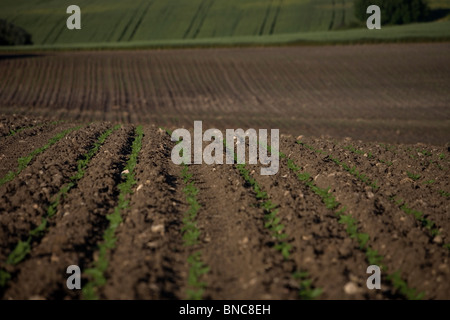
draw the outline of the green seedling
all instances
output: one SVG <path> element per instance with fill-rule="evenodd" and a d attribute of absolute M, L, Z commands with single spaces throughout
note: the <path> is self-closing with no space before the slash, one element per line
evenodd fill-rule
<path fill-rule="evenodd" d="M 416 150 L 417 152 L 422 154 L 426 156 L 432 156 L 432 153 L 431 152 L 424 149 L 423 150 L 417 149 Z"/>
<path fill-rule="evenodd" d="M 405 281 L 401 278 L 400 273 L 401 272 L 397 271 L 392 274 L 388 276 L 388 279 L 399 292 L 408 299 L 411 300 L 421 300 L 425 297 L 425 293 L 417 293 L 415 289 L 409 288 Z"/>
<path fill-rule="evenodd" d="M 191 288 L 187 290 L 187 298 L 190 300 L 201 300 L 205 289 L 207 284 L 205 282 L 199 281 L 201 277 L 209 272 L 210 268 L 203 263 L 201 259 L 201 252 L 198 251 L 190 255 L 187 260 L 189 265 L 188 282 L 188 286 Z"/>
<path fill-rule="evenodd" d="M 55 125 L 62 122 L 63 121 L 54 121 L 47 124 L 44 123 L 35 125 L 33 126 L 29 126 L 21 128 L 15 130 L 11 129 L 7 136 L 13 136 L 17 134 L 26 130 L 33 129 L 37 129 L 46 125 L 50 126 Z"/>
<path fill-rule="evenodd" d="M 307 145 L 307 144 L 297 140 L 297 144 L 299 144 L 311 150 L 316 153 L 326 154 L 328 158 L 332 160 L 336 165 L 340 166 L 345 170 L 356 177 L 363 182 L 371 187 L 375 191 L 379 189 L 380 187 L 377 181 L 371 181 L 366 175 L 361 173 L 357 170 L 355 166 L 353 167 L 352 168 L 345 163 L 330 154 L 327 154 L 322 150 L 318 149 L 315 149 L 314 147 Z"/>
<path fill-rule="evenodd" d="M 379 159 L 379 162 L 387 165 L 388 166 L 392 166 L 393 164 L 393 162 L 392 161 L 388 161 L 381 159 Z"/>
<path fill-rule="evenodd" d="M 447 192 L 443 190 L 441 190 L 440 189 L 439 194 L 446 198 L 449 198 L 450 197 L 450 193 Z"/>
<path fill-rule="evenodd" d="M 399 198 L 395 198 L 394 196 L 389 198 L 391 199 L 390 200 L 397 204 L 401 210 L 407 214 L 414 216 L 414 217 L 417 221 L 421 223 L 422 226 L 429 230 L 430 233 L 433 237 L 439 234 L 439 230 L 436 226 L 435 222 L 431 221 L 430 219 L 426 218 L 423 212 L 416 210 L 414 210 L 408 206 L 404 200 Z"/>
<path fill-rule="evenodd" d="M 416 181 L 420 179 L 421 177 L 421 175 L 412 173 L 412 172 L 407 171 L 407 176 L 413 180 Z"/>
<path fill-rule="evenodd" d="M 300 298 L 304 300 L 312 300 L 317 298 L 322 294 L 323 290 L 320 288 L 313 288 L 312 285 L 312 281 L 313 280 L 309 279 L 309 274 L 306 272 L 295 272 L 292 277 L 298 281 L 299 281 L 300 288 L 299 293 Z"/>

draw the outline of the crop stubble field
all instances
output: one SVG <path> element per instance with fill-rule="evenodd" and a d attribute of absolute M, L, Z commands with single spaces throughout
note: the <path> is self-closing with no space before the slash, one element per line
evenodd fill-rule
<path fill-rule="evenodd" d="M 278 48 L 56 53 L 26 56 L 1 56 L 0 99 L 1 103 L 0 152 L 0 292 L 3 299 L 77 299 L 81 298 L 166 299 L 202 298 L 207 299 L 393 299 L 450 299 L 449 181 L 448 115 L 448 43 L 434 44 Z M 282 135 L 280 143 L 280 171 L 275 176 L 260 176 L 258 165 L 173 165 L 169 156 L 174 145 L 164 128 L 192 127 L 194 120 L 203 120 L 204 128 L 280 128 Z M 83 271 L 83 291 L 66 289 L 66 267 L 76 263 Z M 366 289 L 366 269 L 371 263 L 382 266 L 382 290 Z"/>

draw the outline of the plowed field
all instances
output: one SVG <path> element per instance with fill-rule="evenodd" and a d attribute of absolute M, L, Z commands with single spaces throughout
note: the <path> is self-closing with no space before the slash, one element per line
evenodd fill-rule
<path fill-rule="evenodd" d="M 350 137 L 373 141 L 446 144 L 450 135 L 450 124 L 448 83 L 450 79 L 449 43 L 433 44 L 413 44 L 227 49 L 76 52 L 48 53 L 32 55 L 0 55 L 0 103 L 3 113 L 53 117 L 57 119 L 86 121 L 97 120 L 131 123 L 153 123 L 159 126 L 192 127 L 194 120 L 202 120 L 206 128 L 277 128 L 292 135 L 305 134 L 312 136 Z"/>
<path fill-rule="evenodd" d="M 10 55 L 0 57 L 0 199 L 0 297 L 4 299 L 410 299 L 450 299 L 450 193 L 449 104 L 448 84 L 450 79 L 448 43 L 420 45 L 191 50 L 120 52 L 69 52 L 24 56 Z M 193 120 L 203 120 L 203 128 L 280 128 L 280 170 L 275 176 L 261 176 L 260 165 L 175 165 L 171 160 L 172 143 L 168 130 L 193 127 Z M 82 290 L 68 290 L 66 267 L 77 264 L 82 272 Z M 369 290 L 366 285 L 368 265 L 381 267 L 381 290 Z"/>

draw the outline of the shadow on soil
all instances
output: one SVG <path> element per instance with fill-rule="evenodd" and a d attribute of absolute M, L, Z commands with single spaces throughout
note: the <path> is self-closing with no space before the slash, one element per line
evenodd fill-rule
<path fill-rule="evenodd" d="M 45 55 L 39 54 L 0 54 L 0 61 L 5 60 L 15 59 L 30 58 L 42 57 Z"/>

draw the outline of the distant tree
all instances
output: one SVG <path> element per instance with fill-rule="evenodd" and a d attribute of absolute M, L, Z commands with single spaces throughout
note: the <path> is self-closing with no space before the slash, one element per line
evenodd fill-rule
<path fill-rule="evenodd" d="M 25 45 L 32 44 L 32 39 L 31 34 L 19 27 L 5 20 L 0 19 L 0 45 Z"/>
<path fill-rule="evenodd" d="M 416 22 L 425 21 L 429 13 L 429 8 L 428 3 L 424 0 L 355 0 L 354 5 L 355 14 L 356 18 L 362 21 L 366 21 L 368 17 L 366 10 L 371 5 L 376 5 L 380 7 L 381 11 L 381 20 L 382 24 L 406 24 Z"/>

